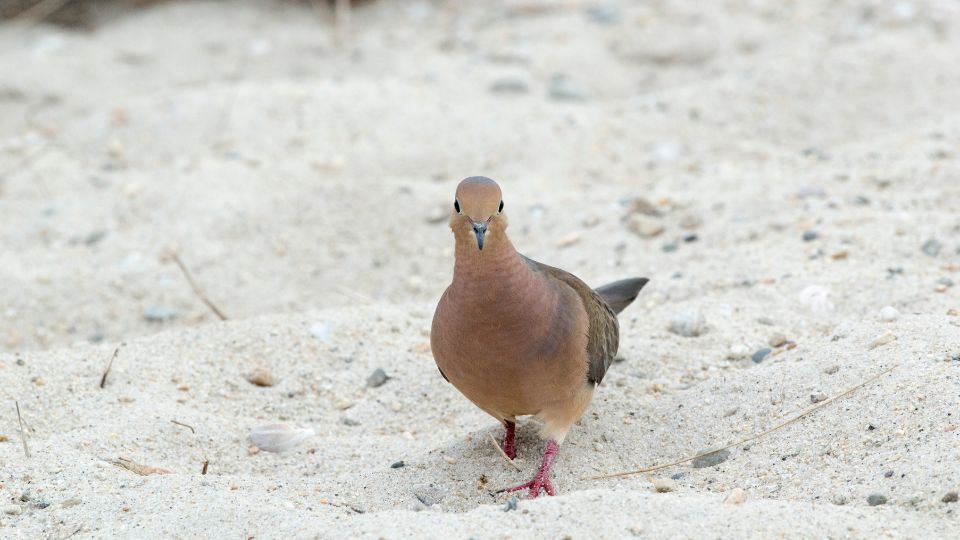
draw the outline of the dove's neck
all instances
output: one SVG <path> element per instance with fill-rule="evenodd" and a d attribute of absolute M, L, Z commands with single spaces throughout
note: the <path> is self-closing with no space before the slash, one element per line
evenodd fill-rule
<path fill-rule="evenodd" d="M 479 250 L 475 238 L 472 233 L 457 235 L 456 243 L 453 285 L 462 292 L 478 293 L 482 299 L 514 294 L 521 296 L 524 289 L 528 288 L 534 279 L 534 274 L 524 258 L 517 252 L 504 231 L 489 232 L 483 250 Z"/>

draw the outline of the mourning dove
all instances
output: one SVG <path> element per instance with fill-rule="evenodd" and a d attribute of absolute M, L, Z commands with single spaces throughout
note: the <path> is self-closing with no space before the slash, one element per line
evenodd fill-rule
<path fill-rule="evenodd" d="M 541 435 L 547 442 L 541 465 L 532 481 L 503 491 L 515 491 L 529 488 L 528 498 L 536 498 L 542 490 L 552 496 L 555 492 L 550 480 L 550 469 L 571 426 L 576 423 L 590 403 L 595 387 L 601 382 L 619 347 L 619 330 L 616 315 L 630 304 L 648 280 L 644 278 L 625 279 L 593 290 L 578 278 L 564 271 L 527 258 L 516 251 L 506 234 L 508 224 L 499 185 L 486 177 L 470 177 L 458 184 L 450 224 L 455 237 L 455 260 L 453 280 L 440 299 L 432 322 L 431 349 L 441 374 L 469 400 L 506 426 L 502 449 L 511 459 L 516 456 L 515 423 L 517 416 L 532 415 L 543 423 Z"/>

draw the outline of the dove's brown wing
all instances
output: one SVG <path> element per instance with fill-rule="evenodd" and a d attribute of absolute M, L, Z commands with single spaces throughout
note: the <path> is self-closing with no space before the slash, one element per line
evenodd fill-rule
<path fill-rule="evenodd" d="M 619 328 L 616 314 L 603 298 L 577 277 L 563 270 L 535 261 L 524 256 L 525 260 L 534 271 L 542 273 L 562 286 L 568 286 L 576 292 L 582 303 L 588 316 L 589 325 L 586 356 L 588 361 L 587 372 L 587 381 L 594 385 L 599 384 L 613 361 L 619 347 Z"/>

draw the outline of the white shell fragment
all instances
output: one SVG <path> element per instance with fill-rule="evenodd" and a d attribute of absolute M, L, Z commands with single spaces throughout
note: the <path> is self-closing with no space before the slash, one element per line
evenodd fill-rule
<path fill-rule="evenodd" d="M 269 424 L 256 427 L 252 429 L 248 438 L 250 443 L 264 451 L 271 452 L 285 452 L 293 449 L 314 435 L 313 429 L 302 429 L 294 428 L 286 424 Z"/>

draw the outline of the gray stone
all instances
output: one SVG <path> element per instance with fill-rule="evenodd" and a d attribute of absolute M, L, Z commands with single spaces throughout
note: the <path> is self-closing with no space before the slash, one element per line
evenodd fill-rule
<path fill-rule="evenodd" d="M 942 243 L 935 239 L 931 238 L 923 244 L 922 249 L 923 253 L 929 256 L 933 257 L 937 257 L 939 253 L 942 248 Z"/>
<path fill-rule="evenodd" d="M 948 492 L 941 498 L 941 502 L 946 503 L 954 503 L 958 502 L 958 493 L 954 491 L 955 492 Z"/>
<path fill-rule="evenodd" d="M 161 305 L 153 305 L 155 306 L 150 306 L 144 309 L 143 316 L 147 321 L 154 322 L 162 322 L 174 319 L 178 316 L 178 311 L 173 307 Z"/>
<path fill-rule="evenodd" d="M 367 387 L 374 388 L 380 387 L 387 382 L 390 378 L 385 372 L 382 368 L 377 368 L 367 379 L 366 383 Z"/>
<path fill-rule="evenodd" d="M 669 323 L 668 330 L 675 334 L 686 337 L 696 337 L 706 333 L 707 327 L 705 318 L 698 310 L 686 310 L 674 316 Z"/>
<path fill-rule="evenodd" d="M 572 80 L 568 76 L 561 74 L 556 74 L 551 79 L 549 89 L 549 96 L 553 99 L 559 101 L 578 102 L 587 101 L 587 94 Z"/>
<path fill-rule="evenodd" d="M 617 5 L 611 4 L 605 4 L 601 5 L 588 6 L 585 11 L 590 20 L 598 24 L 605 25 L 617 25 L 620 21 L 620 11 Z"/>
<path fill-rule="evenodd" d="M 730 456 L 729 450 L 723 449 L 699 457 L 693 460 L 691 464 L 693 468 L 703 468 L 715 466 L 726 461 Z"/>
<path fill-rule="evenodd" d="M 872 494 L 867 497 L 867 503 L 871 506 L 876 506 L 886 504 L 888 501 L 887 497 L 881 494 Z"/>
<path fill-rule="evenodd" d="M 772 353 L 772 349 L 768 347 L 765 347 L 755 352 L 752 356 L 752 361 L 755 363 L 760 363 L 768 357 Z"/>
<path fill-rule="evenodd" d="M 511 95 L 526 94 L 529 90 L 529 86 L 524 80 L 515 78 L 503 78 L 495 81 L 493 83 L 490 87 L 490 92 L 496 94 Z M 450 214 L 446 211 L 444 214 L 444 220 Z"/>
<path fill-rule="evenodd" d="M 506 503 L 503 509 L 503 511 L 507 512 L 516 510 L 518 506 L 518 499 L 512 496 Z"/>

